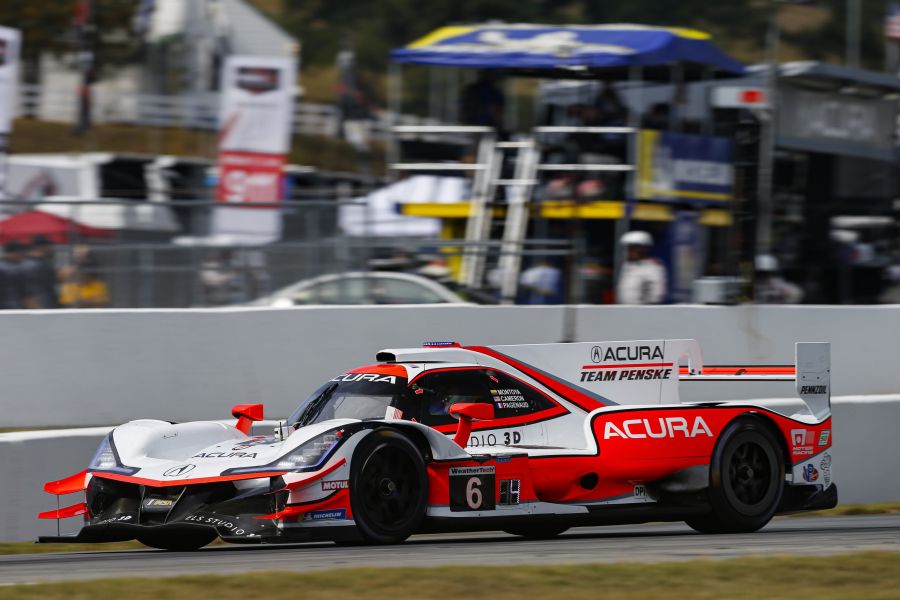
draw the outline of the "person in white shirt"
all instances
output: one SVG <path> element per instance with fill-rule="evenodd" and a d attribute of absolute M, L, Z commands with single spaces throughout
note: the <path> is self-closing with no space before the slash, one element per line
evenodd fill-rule
<path fill-rule="evenodd" d="M 525 303 L 534 305 L 557 304 L 562 302 L 562 272 L 547 260 L 542 260 L 537 264 L 522 272 L 520 276 L 520 284 L 526 291 Z"/>
<path fill-rule="evenodd" d="M 757 255 L 755 261 L 754 302 L 762 304 L 796 304 L 801 302 L 803 298 L 803 289 L 781 277 L 778 260 L 773 255 Z"/>
<path fill-rule="evenodd" d="M 665 296 L 667 288 L 667 279 L 665 267 L 655 258 L 649 255 L 653 240 L 649 233 L 642 231 L 631 231 L 622 236 L 620 242 L 625 248 L 625 261 L 622 267 L 617 286 L 617 303 L 622 304 L 658 304 L 662 302 Z"/>

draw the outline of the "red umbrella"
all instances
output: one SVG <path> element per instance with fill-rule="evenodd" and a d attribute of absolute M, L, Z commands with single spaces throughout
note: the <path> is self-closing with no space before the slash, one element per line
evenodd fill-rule
<path fill-rule="evenodd" d="M 17 214 L 6 219 L 0 221 L 0 245 L 13 241 L 27 243 L 40 234 L 55 243 L 68 243 L 74 238 L 111 238 L 115 233 L 111 230 L 91 227 L 80 224 L 70 219 L 37 210 Z"/>

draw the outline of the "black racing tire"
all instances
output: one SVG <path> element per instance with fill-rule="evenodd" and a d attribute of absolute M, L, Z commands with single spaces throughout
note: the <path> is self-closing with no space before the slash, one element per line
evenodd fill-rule
<path fill-rule="evenodd" d="M 200 530 L 188 532 L 150 532 L 144 533 L 137 537 L 138 541 L 146 546 L 158 549 L 170 551 L 195 551 L 211 543 L 219 537 L 217 533 L 213 530 L 207 531 Z"/>
<path fill-rule="evenodd" d="M 532 540 L 541 540 L 554 538 L 567 531 L 570 527 L 566 525 L 555 525 L 551 524 L 539 525 L 530 524 L 532 525 L 525 525 L 506 527 L 503 531 L 509 534 Z"/>
<path fill-rule="evenodd" d="M 394 544 L 402 542 L 418 530 L 424 520 L 428 497 L 428 479 L 425 461 L 420 451 L 407 437 L 395 430 L 385 428 L 373 431 L 360 442 L 352 456 L 350 474 L 350 494 L 351 506 L 358 531 L 365 542 L 375 544 Z"/>
<path fill-rule="evenodd" d="M 779 442 L 770 428 L 759 417 L 741 417 L 728 424 L 716 444 L 710 465 L 710 484 L 708 490 L 710 512 L 690 518 L 685 522 L 692 528 L 702 533 L 747 533 L 759 530 L 771 520 L 781 501 L 784 490 L 785 462 Z"/>

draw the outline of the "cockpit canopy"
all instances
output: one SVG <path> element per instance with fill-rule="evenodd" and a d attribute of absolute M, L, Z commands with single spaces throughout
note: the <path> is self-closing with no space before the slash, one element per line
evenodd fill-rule
<path fill-rule="evenodd" d="M 444 368 L 425 371 L 410 383 L 406 377 L 385 373 L 383 368 L 374 365 L 371 372 L 358 371 L 341 375 L 324 384 L 297 408 L 288 420 L 288 424 L 295 428 L 334 419 L 403 419 L 412 420 L 434 427 L 455 424 L 455 419 L 449 415 L 449 407 L 457 403 L 488 403 L 494 405 L 495 419 L 500 420 L 528 415 L 543 416 L 545 411 L 560 410 L 557 404 L 545 395 L 528 384 L 497 370 L 477 366 Z"/>

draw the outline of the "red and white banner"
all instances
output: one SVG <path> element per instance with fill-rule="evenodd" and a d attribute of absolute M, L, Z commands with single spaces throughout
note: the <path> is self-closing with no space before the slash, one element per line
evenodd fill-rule
<path fill-rule="evenodd" d="M 275 205 L 284 198 L 283 167 L 290 148 L 296 65 L 294 59 L 274 57 L 233 56 L 228 58 L 223 67 L 220 118 L 218 202 L 234 205 L 235 209 L 219 209 L 213 223 L 214 234 L 250 235 L 260 238 L 276 239 L 280 234 L 280 213 Z M 253 211 L 243 210 L 253 206 Z"/>
<path fill-rule="evenodd" d="M 284 158 L 290 147 L 293 95 L 295 80 L 295 63 L 291 59 L 268 57 L 232 56 L 226 61 L 222 78 L 221 125 L 219 148 L 220 156 L 219 201 L 233 203 L 273 203 L 281 200 L 282 188 L 280 181 Z"/>
<path fill-rule="evenodd" d="M 6 166 L 6 160 L 8 141 L 12 126 L 12 120 L 15 112 L 16 94 L 21 37 L 18 30 L 4 27 L 0 27 L 0 198 L 5 197 L 7 171 Z"/>
<path fill-rule="evenodd" d="M 283 168 L 285 161 L 285 154 L 265 154 L 229 151 L 221 153 L 219 157 L 219 168 L 220 174 L 218 190 L 218 200 L 226 203 L 261 204 L 277 203 L 283 197 Z"/>

